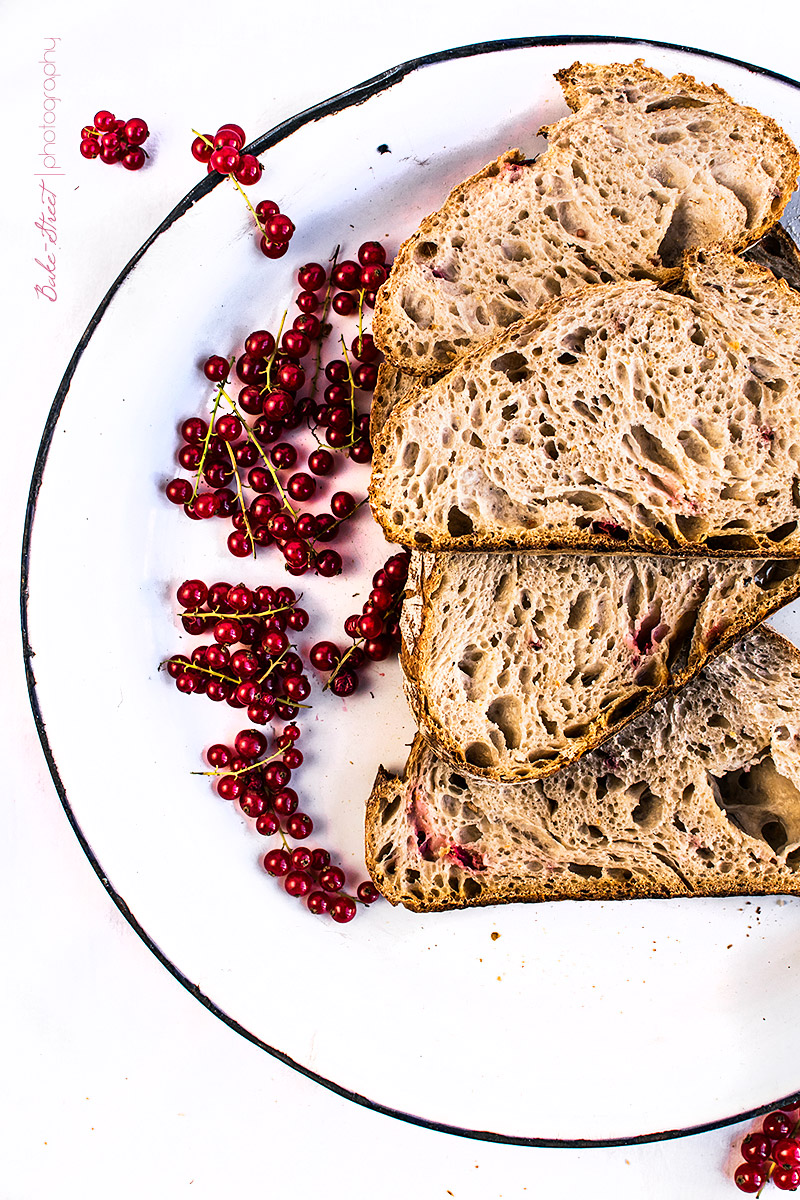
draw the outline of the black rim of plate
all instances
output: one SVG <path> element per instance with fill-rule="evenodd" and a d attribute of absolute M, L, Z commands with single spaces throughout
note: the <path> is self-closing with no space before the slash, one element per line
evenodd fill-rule
<path fill-rule="evenodd" d="M 26 511 L 22 551 L 21 584 L 21 628 L 28 693 L 39 738 L 52 779 L 70 825 L 99 880 L 126 921 L 171 975 L 216 1017 L 247 1040 L 291 1068 L 339 1096 L 375 1112 L 423 1128 L 460 1137 L 503 1144 L 550 1148 L 603 1148 L 642 1144 L 704 1133 L 748 1120 L 800 1098 L 799 1092 L 756 1108 L 698 1125 L 622 1137 L 594 1139 L 579 1138 L 567 1139 L 512 1135 L 460 1127 L 403 1112 L 352 1091 L 294 1061 L 287 1054 L 263 1041 L 224 1012 L 171 962 L 148 935 L 106 875 L 78 823 L 67 796 L 47 737 L 46 726 L 38 699 L 32 660 L 34 653 L 29 640 L 28 612 L 30 551 L 36 508 L 50 444 L 78 363 L 113 298 L 150 246 L 197 202 L 225 179 L 208 175 L 182 199 L 132 257 L 102 299 L 72 354 L 48 415 L 34 467 Z M 800 96 L 800 81 L 728 56 L 681 45 L 645 39 L 599 35 L 554 35 L 545 37 L 524 37 L 477 43 L 427 54 L 403 63 L 307 109 L 273 128 L 249 145 L 250 153 L 261 154 L 310 122 L 341 112 L 391 88 L 410 74 L 431 65 L 498 52 L 542 46 L 577 46 L 588 43 L 674 50 L 714 61 L 729 63 L 796 88 Z"/>

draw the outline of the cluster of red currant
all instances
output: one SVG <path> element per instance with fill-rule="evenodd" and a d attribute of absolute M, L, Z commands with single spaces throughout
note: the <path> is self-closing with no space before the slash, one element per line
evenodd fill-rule
<path fill-rule="evenodd" d="M 309 654 L 309 661 L 319 672 L 331 673 L 327 685 L 336 696 L 345 697 L 356 691 L 359 685 L 358 671 L 369 661 L 382 661 L 398 650 L 400 643 L 399 615 L 405 583 L 408 575 L 409 553 L 404 551 L 390 557 L 372 579 L 373 588 L 360 613 L 349 616 L 344 623 L 345 634 L 353 639 L 353 644 L 344 652 L 332 641 L 322 641 L 315 644 Z"/>
<path fill-rule="evenodd" d="M 322 344 L 330 328 L 326 320 L 339 295 L 352 299 L 348 292 L 336 292 L 336 262 L 329 275 L 320 264 L 306 264 L 297 274 L 302 290 L 296 302 L 300 311 L 291 328 L 275 337 L 267 330 L 255 330 L 247 338 L 238 359 L 211 355 L 202 366 L 207 379 L 217 385 L 210 418 L 190 417 L 180 426 L 183 442 L 176 453 L 180 466 L 195 473 L 194 483 L 178 477 L 166 485 L 166 496 L 192 519 L 229 518 L 234 527 L 227 540 L 228 549 L 237 558 L 256 554 L 257 549 L 277 545 L 290 574 L 301 575 L 311 569 L 326 578 L 342 572 L 341 554 L 320 546 L 336 539 L 343 524 L 360 505 L 348 491 L 338 491 L 330 499 L 330 512 L 301 512 L 298 507 L 314 497 L 321 481 L 335 472 L 335 450 L 362 464 L 370 461 L 369 414 L 359 410 L 358 394 L 374 390 L 379 356 L 371 335 L 363 330 L 363 291 L 355 303 L 360 327 L 351 345 L 351 356 L 360 362 L 354 370 L 343 338 L 344 356 L 322 365 Z M 306 470 L 298 470 L 298 448 L 285 438 L 290 431 L 311 428 L 319 444 L 306 457 Z M 363 243 L 358 254 L 365 258 L 386 255 L 379 243 Z M 229 390 L 229 378 L 233 372 L 243 385 L 235 400 Z M 321 377 L 327 382 L 321 402 L 316 402 L 316 389 Z M 256 494 L 248 501 L 245 489 Z"/>
<path fill-rule="evenodd" d="M 219 127 L 215 134 L 197 134 L 191 148 L 195 160 L 207 165 L 207 172 L 230 176 L 237 184 L 248 186 L 258 183 L 262 173 L 262 165 L 254 155 L 243 153 L 246 138 L 244 131 L 238 124 L 226 123 Z"/>
<path fill-rule="evenodd" d="M 289 634 L 304 630 L 308 623 L 308 613 L 297 605 L 297 597 L 291 588 L 259 587 L 253 590 L 243 584 L 215 583 L 209 587 L 200 580 L 187 580 L 177 589 L 177 599 L 185 607 L 181 620 L 185 630 L 196 637 L 212 632 L 213 643 L 195 648 L 190 659 L 182 655 L 173 656 L 166 664 L 178 690 L 186 694 L 202 694 L 214 701 L 224 701 L 234 708 L 247 708 L 249 720 L 263 726 L 275 716 L 283 720 L 293 720 L 310 692 L 310 684 L 303 672 L 303 662 L 290 644 Z"/>
<path fill-rule="evenodd" d="M 266 872 L 283 880 L 287 893 L 305 899 L 311 912 L 328 913 L 336 922 L 347 923 L 357 914 L 357 900 L 370 905 L 378 896 L 373 884 L 365 881 L 358 886 L 355 899 L 343 893 L 345 876 L 326 850 L 309 851 L 288 841 L 304 842 L 313 832 L 313 819 L 299 808 L 299 796 L 291 785 L 292 775 L 303 763 L 297 719 L 311 690 L 302 659 L 290 641 L 290 634 L 305 631 L 309 619 L 291 588 L 256 587 L 219 582 L 208 585 L 199 579 L 185 580 L 177 590 L 177 598 L 184 610 L 181 618 L 184 629 L 192 635 L 212 634 L 212 642 L 195 648 L 190 657 L 177 653 L 166 662 L 167 670 L 181 693 L 203 695 L 236 709 L 245 709 L 253 726 L 264 726 L 276 719 L 287 723 L 275 735 L 271 752 L 266 734 L 257 728 L 242 729 L 231 746 L 219 742 L 207 748 L 206 758 L 216 782 L 216 791 L 222 798 L 237 802 L 243 814 L 254 821 L 256 831 L 264 836 L 281 835 L 282 846 L 268 852 L 263 861 Z M 399 580 L 401 555 L 394 555 L 376 576 L 378 584 Z"/>
<path fill-rule="evenodd" d="M 148 156 L 142 147 L 149 134 L 148 126 L 141 118 L 135 117 L 126 121 L 118 119 L 110 111 L 101 110 L 95 114 L 93 126 L 85 126 L 81 132 L 80 152 L 83 157 L 89 159 L 99 158 L 103 162 L 109 164 L 120 162 L 129 170 L 140 170 Z"/>
<path fill-rule="evenodd" d="M 800 1116 L 798 1103 L 795 1107 L 794 1116 L 785 1111 L 775 1111 L 768 1114 L 764 1119 L 759 1130 L 749 1134 L 743 1139 L 741 1150 L 743 1161 L 734 1171 L 734 1181 L 740 1190 L 747 1193 L 759 1193 L 770 1179 L 782 1191 L 796 1191 L 800 1186 Z"/>

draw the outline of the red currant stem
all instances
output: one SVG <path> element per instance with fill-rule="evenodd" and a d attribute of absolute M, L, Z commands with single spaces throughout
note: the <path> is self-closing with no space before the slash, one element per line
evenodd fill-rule
<path fill-rule="evenodd" d="M 278 350 L 285 322 L 289 311 L 285 309 L 280 322 L 273 349 L 267 361 L 266 379 L 266 383 L 261 389 L 262 394 L 271 390 L 271 373 Z"/>
<path fill-rule="evenodd" d="M 322 348 L 325 335 L 326 321 L 332 300 L 332 293 L 333 289 L 332 278 L 337 263 L 340 246 L 337 245 L 332 256 L 329 260 L 331 264 L 323 305 L 322 315 L 320 319 L 322 332 L 317 345 L 315 367 L 310 390 L 310 397 L 313 401 L 316 394 L 317 382 L 321 368 Z"/>
<path fill-rule="evenodd" d="M 224 768 L 210 771 L 192 771 L 190 774 L 216 777 L 224 775 L 232 775 L 234 778 L 247 773 L 255 769 L 263 766 L 272 761 L 283 752 L 277 749 L 274 753 L 260 760 L 250 763 L 236 771 L 230 771 Z"/>
<path fill-rule="evenodd" d="M 358 509 L 365 505 L 367 502 L 367 497 L 361 499 L 347 516 L 339 517 L 335 517 L 334 525 L 338 525 L 354 516 Z M 310 539 L 309 543 L 316 552 L 316 547 L 318 543 L 318 539 Z M 333 524 L 330 528 L 334 528 Z"/>
<path fill-rule="evenodd" d="M 217 386 L 209 424 L 204 441 L 200 460 L 196 473 L 194 486 L 190 503 L 196 498 L 200 485 L 204 465 L 214 428 L 215 421 L 221 398 L 224 393 L 225 380 L 222 380 Z M 230 363 L 231 367 L 234 361 L 232 357 Z"/>
<path fill-rule="evenodd" d="M 355 423 L 356 419 L 355 398 L 355 382 L 344 336 L 340 338 L 342 347 L 344 359 L 347 368 L 350 393 L 351 423 L 351 432 L 349 445 L 352 445 L 355 439 Z"/>
<path fill-rule="evenodd" d="M 283 502 L 283 506 L 291 512 L 293 517 L 296 516 L 296 511 L 288 498 L 267 452 L 258 441 L 235 402 L 227 393 L 223 392 L 224 397 L 231 407 L 232 411 L 242 422 L 245 433 L 257 450 L 265 466 L 270 473 Z M 229 445 L 229 453 L 232 453 Z"/>
<path fill-rule="evenodd" d="M 249 539 L 252 551 L 252 556 L 256 558 L 256 546 L 249 520 L 241 483 L 241 478 L 238 470 L 238 466 L 233 448 L 228 442 L 225 442 L 226 447 L 230 458 L 236 483 L 237 496 L 247 535 Z"/>
<path fill-rule="evenodd" d="M 330 675 L 323 687 L 323 691 L 327 690 L 354 650 L 359 646 L 363 644 L 366 639 L 361 637 L 354 641 L 336 665 Z"/>
<path fill-rule="evenodd" d="M 272 660 L 268 668 L 255 682 L 259 684 L 263 682 L 269 677 L 273 670 L 279 666 L 283 660 L 293 647 L 287 645 L 287 648 L 278 655 L 278 657 Z"/>
<path fill-rule="evenodd" d="M 199 138 L 208 146 L 213 147 L 213 140 L 208 138 L 207 136 L 201 133 L 194 129 L 190 131 Z"/>
<path fill-rule="evenodd" d="M 363 344 L 363 319 L 364 303 L 365 289 L 359 290 L 358 309 L 358 350 L 360 356 Z"/>
<path fill-rule="evenodd" d="M 756 1194 L 756 1200 L 761 1196 L 770 1179 L 777 1164 L 773 1161 L 770 1161 L 768 1167 L 765 1180 L 764 1182 Z"/>
<path fill-rule="evenodd" d="M 190 662 L 186 664 L 186 671 L 198 672 L 209 675 L 237 686 L 243 681 L 239 678 L 230 676 L 203 665 Z M 161 664 L 159 669 L 163 666 L 168 666 L 170 660 L 166 660 L 166 662 Z"/>
<path fill-rule="evenodd" d="M 201 608 L 189 609 L 183 611 L 179 616 L 195 616 L 212 617 L 219 620 L 226 619 L 257 619 L 274 615 L 278 613 L 287 611 L 293 607 L 292 605 L 285 605 L 280 607 L 257 612 L 223 612 L 215 609 L 205 610 Z M 298 599 L 302 598 L 302 594 Z"/>
<path fill-rule="evenodd" d="M 238 180 L 234 176 L 233 174 L 229 174 L 228 178 L 243 197 L 247 206 L 252 214 L 257 226 L 261 233 L 265 235 L 265 225 L 263 225 L 256 211 Z"/>

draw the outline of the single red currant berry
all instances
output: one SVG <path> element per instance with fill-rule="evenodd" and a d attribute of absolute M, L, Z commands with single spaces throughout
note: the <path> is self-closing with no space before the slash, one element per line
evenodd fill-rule
<path fill-rule="evenodd" d="M 321 641 L 312 646 L 309 655 L 309 661 L 318 671 L 327 672 L 333 670 L 342 655 L 339 649 L 334 643 L 328 641 Z"/>
<path fill-rule="evenodd" d="M 354 901 L 348 897 L 344 896 L 338 896 L 330 902 L 329 912 L 334 921 L 338 923 L 347 923 L 355 917 L 356 913 L 356 905 Z"/>
<path fill-rule="evenodd" d="M 296 811 L 299 801 L 297 793 L 291 788 L 285 787 L 274 793 L 272 798 L 273 806 L 276 812 L 283 816 L 290 816 Z"/>
<path fill-rule="evenodd" d="M 215 149 L 234 149 L 238 154 L 244 144 L 243 139 L 239 134 L 223 126 L 217 133 L 213 140 Z"/>
<path fill-rule="evenodd" d="M 219 147 L 213 151 L 209 161 L 209 166 L 218 173 L 224 175 L 232 173 L 238 165 L 240 160 L 240 156 L 238 150 L 230 145 Z"/>
<path fill-rule="evenodd" d="M 284 752 L 282 760 L 289 770 L 293 771 L 299 769 L 304 759 L 302 752 L 297 748 L 292 746 Z"/>
<path fill-rule="evenodd" d="M 291 869 L 291 861 L 289 853 L 282 849 L 275 849 L 270 851 L 264 856 L 263 863 L 265 870 L 270 874 L 277 877 L 286 876 Z"/>
<path fill-rule="evenodd" d="M 134 117 L 127 121 L 124 126 L 124 135 L 127 141 L 133 146 L 138 146 L 142 145 L 149 135 L 149 130 L 145 121 L 138 117 Z"/>
<path fill-rule="evenodd" d="M 326 273 L 324 268 L 320 263 L 311 262 L 299 268 L 297 276 L 299 286 L 304 290 L 314 292 L 320 290 L 324 285 L 326 281 Z"/>
<path fill-rule="evenodd" d="M 210 134 L 205 137 L 199 136 L 192 142 L 191 151 L 196 160 L 202 163 L 209 163 L 213 150 L 212 140 Z"/>
<path fill-rule="evenodd" d="M 767 1171 L 759 1164 L 741 1163 L 734 1173 L 734 1182 L 741 1191 L 748 1193 L 758 1192 L 768 1179 Z"/>
<path fill-rule="evenodd" d="M 291 675 L 284 679 L 284 690 L 287 698 L 295 701 L 300 702 L 306 699 L 310 693 L 310 685 L 307 679 L 301 675 Z"/>
<path fill-rule="evenodd" d="M 293 362 L 289 362 L 281 366 L 277 373 L 278 380 L 281 385 L 291 391 L 295 391 L 302 387 L 305 381 L 305 373 L 299 365 Z"/>
<path fill-rule="evenodd" d="M 286 826 L 286 830 L 289 835 L 296 840 L 303 840 L 310 836 L 313 830 L 313 822 L 310 816 L 301 812 L 296 812 L 287 819 Z"/>
<path fill-rule="evenodd" d="M 229 765 L 232 757 L 231 751 L 229 747 L 220 743 L 210 745 L 206 751 L 206 757 L 209 765 L 218 768 L 223 768 Z"/>
<path fill-rule="evenodd" d="M 369 391 L 374 390 L 377 380 L 378 369 L 375 363 L 363 363 L 354 370 L 354 379 L 356 386 L 362 390 Z"/>
<path fill-rule="evenodd" d="M 273 812 L 268 811 L 261 814 L 256 821 L 256 831 L 263 836 L 272 836 L 279 830 L 279 821 Z"/>
<path fill-rule="evenodd" d="M 292 499 L 302 502 L 311 498 L 316 491 L 316 481 L 310 474 L 299 472 L 292 475 L 289 480 L 287 486 L 287 490 Z"/>
<path fill-rule="evenodd" d="M 792 1191 L 796 1191 L 800 1185 L 800 1168 L 796 1167 L 777 1167 L 772 1173 L 770 1177 L 779 1190 Z"/>
<path fill-rule="evenodd" d="M 102 146 L 100 152 L 101 161 L 107 164 L 113 164 L 121 161 L 124 151 L 120 145 L 110 147 Z"/>
<path fill-rule="evenodd" d="M 345 669 L 338 672 L 334 677 L 330 684 L 330 688 L 333 694 L 341 698 L 345 698 L 351 695 L 358 689 L 359 681 L 357 674 L 352 670 Z"/>
<path fill-rule="evenodd" d="M 311 876 L 304 871 L 298 870 L 293 870 L 286 876 L 284 885 L 287 892 L 291 895 L 299 897 L 305 897 L 311 890 L 313 886 L 313 882 Z"/>
<path fill-rule="evenodd" d="M 225 442 L 232 442 L 237 440 L 242 434 L 242 423 L 236 416 L 227 414 L 218 419 L 215 427 L 217 435 Z"/>
<path fill-rule="evenodd" d="M 303 314 L 311 315 L 320 307 L 321 302 L 315 293 L 310 291 L 302 291 L 296 299 L 296 304 Z"/>
<path fill-rule="evenodd" d="M 330 853 L 326 850 L 322 848 L 317 848 L 311 852 L 311 870 L 318 872 L 324 869 L 330 865 L 331 859 Z"/>
<path fill-rule="evenodd" d="M 272 354 L 275 348 L 275 341 L 273 336 L 268 330 L 255 330 L 249 334 L 245 341 L 245 350 L 247 354 L 256 359 L 266 359 Z"/>
<path fill-rule="evenodd" d="M 100 146 L 96 140 L 88 138 L 83 138 L 80 143 L 80 152 L 83 157 L 87 159 L 95 159 L 100 153 Z"/>
<path fill-rule="evenodd" d="M 262 165 L 254 155 L 250 154 L 245 154 L 240 157 L 239 162 L 234 171 L 234 177 L 242 186 L 251 186 L 259 182 L 263 170 Z"/>
<path fill-rule="evenodd" d="M 374 291 L 365 291 L 362 293 L 364 306 L 370 308 L 374 308 L 376 303 L 377 293 Z"/>
<path fill-rule="evenodd" d="M 267 802 L 264 796 L 259 792 L 250 787 L 246 787 L 239 799 L 240 808 L 245 815 L 252 818 L 257 818 L 265 812 L 267 807 Z"/>
<path fill-rule="evenodd" d="M 310 313 L 303 312 L 300 316 L 296 317 L 293 322 L 293 328 L 297 329 L 305 333 L 308 338 L 312 340 L 316 340 L 321 336 L 322 328 L 321 320 Z"/>
<path fill-rule="evenodd" d="M 255 208 L 256 214 L 262 224 L 271 217 L 279 212 L 279 206 L 274 202 L 269 200 L 259 201 Z"/>
<path fill-rule="evenodd" d="M 244 558 L 250 556 L 253 551 L 252 545 L 250 539 L 246 533 L 236 530 L 228 536 L 226 543 L 230 553 L 236 557 Z"/>
<path fill-rule="evenodd" d="M 315 564 L 316 571 L 321 577 L 329 578 L 341 574 L 343 566 L 342 558 L 335 550 L 325 550 L 316 557 Z"/>
<path fill-rule="evenodd" d="M 794 1138 L 780 1138 L 773 1144 L 771 1156 L 778 1165 L 785 1167 L 800 1167 L 800 1143 Z"/>
<path fill-rule="evenodd" d="M 364 638 L 371 640 L 380 636 L 383 631 L 383 621 L 381 617 L 373 613 L 369 613 L 361 616 L 358 623 L 358 630 L 360 635 Z"/>
<path fill-rule="evenodd" d="M 298 608 L 289 613 L 287 617 L 287 624 L 294 632 L 301 632 L 308 626 L 309 620 L 309 615 L 306 610 Z"/>
<path fill-rule="evenodd" d="M 227 360 L 221 356 L 217 355 L 212 355 L 203 363 L 203 371 L 206 377 L 212 382 L 221 382 L 225 380 L 227 376 L 229 368 L 229 364 Z"/>
<path fill-rule="evenodd" d="M 320 873 L 319 878 L 320 886 L 327 892 L 331 893 L 339 891 L 344 887 L 345 881 L 345 876 L 343 871 L 340 867 L 332 866 L 326 866 Z"/>
<path fill-rule="evenodd" d="M 234 644 L 240 640 L 243 632 L 241 622 L 235 618 L 226 618 L 217 622 L 213 631 L 213 635 L 216 641 L 221 645 L 230 645 Z"/>
<path fill-rule="evenodd" d="M 231 658 L 231 669 L 239 678 L 244 680 L 251 679 L 259 672 L 259 663 L 255 654 L 250 651 L 241 649 L 235 652 Z M 242 634 L 242 640 L 244 640 L 244 631 Z"/>
<path fill-rule="evenodd" d="M 186 668 L 190 665 L 190 660 L 184 655 L 179 654 L 171 657 L 167 663 L 167 671 L 171 678 L 176 679 L 185 672 Z"/>
<path fill-rule="evenodd" d="M 375 361 L 379 356 L 379 352 L 374 342 L 372 334 L 364 333 L 354 338 L 351 344 L 351 352 L 353 356 L 363 363 L 370 363 Z"/>
<path fill-rule="evenodd" d="M 246 140 L 245 133 L 241 126 L 235 123 L 225 123 L 218 128 L 217 135 L 218 136 L 223 133 L 229 132 L 235 135 L 238 140 L 240 145 L 244 145 Z"/>
<path fill-rule="evenodd" d="M 108 131 L 111 127 L 115 119 L 114 114 L 107 110 L 101 110 L 95 114 L 94 121 L 95 128 L 100 131 Z"/>
<path fill-rule="evenodd" d="M 288 587 L 279 587 L 275 593 L 275 601 L 277 606 L 284 607 L 291 607 L 295 605 L 297 601 L 297 597 L 294 591 Z"/>
<path fill-rule="evenodd" d="M 768 1138 L 777 1139 L 787 1138 L 792 1131 L 794 1123 L 789 1115 L 785 1111 L 778 1110 L 770 1113 L 765 1117 L 762 1123 L 762 1131 Z"/>
<path fill-rule="evenodd" d="M 290 329 L 283 335 L 281 343 L 282 348 L 288 353 L 298 358 L 302 358 L 310 351 L 310 342 L 308 337 L 303 333 L 296 329 Z"/>
<path fill-rule="evenodd" d="M 350 448 L 348 452 L 349 458 L 353 461 L 362 464 L 369 462 L 372 457 L 372 448 L 369 442 L 360 440 L 354 443 Z"/>
<path fill-rule="evenodd" d="M 271 259 L 277 259 L 285 255 L 288 249 L 288 243 L 270 240 L 262 236 L 259 243 L 260 251 L 267 257 Z"/>
<path fill-rule="evenodd" d="M 306 901 L 309 911 L 316 915 L 320 915 L 327 912 L 329 903 L 328 898 L 323 891 L 314 891 L 309 894 Z"/>
<path fill-rule="evenodd" d="M 240 779 L 231 774 L 223 776 L 217 780 L 216 789 L 221 798 L 229 800 L 237 800 L 245 787 Z"/>
<path fill-rule="evenodd" d="M 311 864 L 311 852 L 305 847 L 296 847 L 291 853 L 291 860 L 293 869 L 300 871 L 307 871 Z"/>
<path fill-rule="evenodd" d="M 383 635 L 373 639 L 366 640 L 363 647 L 366 657 L 373 661 L 382 661 L 389 657 L 392 652 L 392 642 L 388 636 Z"/>
<path fill-rule="evenodd" d="M 266 223 L 266 234 L 269 239 L 276 242 L 288 243 L 295 231 L 295 227 L 292 221 L 282 213 L 279 212 L 268 219 Z"/>
<path fill-rule="evenodd" d="M 234 744 L 236 751 L 240 756 L 248 761 L 252 761 L 264 754 L 267 748 L 267 738 L 259 731 L 252 728 L 238 732 Z"/>
<path fill-rule="evenodd" d="M 178 588 L 176 594 L 178 602 L 185 608 L 198 608 L 204 604 L 208 597 L 208 589 L 206 584 L 197 578 L 183 582 Z"/>
<path fill-rule="evenodd" d="M 366 904 L 371 904 L 378 899 L 379 894 L 373 883 L 366 881 L 360 884 L 357 889 L 357 898 Z"/>
<path fill-rule="evenodd" d="M 334 456 L 328 451 L 323 448 L 316 449 L 308 456 L 307 463 L 309 469 L 314 475 L 321 476 L 328 476 L 333 472 L 335 465 Z"/>
<path fill-rule="evenodd" d="M 363 267 L 360 274 L 360 286 L 366 290 L 376 291 L 380 286 L 388 277 L 388 272 L 385 266 L 378 264 L 370 264 Z"/>
<path fill-rule="evenodd" d="M 184 445 L 179 451 L 177 457 L 181 466 L 188 470 L 193 470 L 198 467 L 202 456 L 201 447 L 193 445 Z"/>
<path fill-rule="evenodd" d="M 386 260 L 386 252 L 383 246 L 379 243 L 375 241 L 367 241 L 360 246 L 357 255 L 359 263 L 363 266 L 370 264 L 383 264 Z"/>
<path fill-rule="evenodd" d="M 347 292 L 339 292 L 334 295 L 331 306 L 336 314 L 343 316 L 348 316 L 355 312 L 357 305 L 353 297 Z"/>
<path fill-rule="evenodd" d="M 331 500 L 331 510 L 334 516 L 340 519 L 348 518 L 357 506 L 353 497 L 350 493 L 342 491 L 335 493 Z"/>
<path fill-rule="evenodd" d="M 333 270 L 331 276 L 332 283 L 337 287 L 345 291 L 351 291 L 359 286 L 360 276 L 360 269 L 359 264 L 351 260 L 342 260 Z"/>

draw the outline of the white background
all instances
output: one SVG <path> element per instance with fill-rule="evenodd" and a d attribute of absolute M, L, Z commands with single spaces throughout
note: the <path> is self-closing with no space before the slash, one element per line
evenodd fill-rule
<path fill-rule="evenodd" d="M 258 1197 L 418 1200 L 536 1197 L 729 1197 L 737 1194 L 729 1178 L 742 1128 L 648 1146 L 583 1151 L 518 1148 L 464 1140 L 411 1127 L 351 1105 L 277 1063 L 212 1017 L 171 978 L 129 928 L 105 894 L 70 830 L 43 760 L 29 711 L 21 664 L 18 609 L 19 550 L 30 474 L 48 409 L 73 347 L 107 288 L 136 249 L 200 175 L 188 151 L 191 130 L 234 119 L 253 137 L 294 113 L 401 61 L 449 46 L 502 37 L 573 33 L 645 37 L 727 54 L 798 79 L 794 5 L 772 5 L 765 24 L 742 2 L 703 6 L 683 0 L 660 6 L 457 2 L 359 3 L 196 3 L 187 7 L 146 0 L 119 8 L 80 0 L 72 6 L 6 0 L 0 11 L 4 174 L 2 324 L 3 404 L 0 662 L 4 780 L 0 830 L 3 982 L 0 988 L 0 1200 L 48 1197 Z M 57 137 L 58 301 L 36 298 L 42 237 L 33 226 L 40 212 L 37 181 L 42 119 L 42 48 L 58 37 Z M 83 161 L 76 152 L 79 130 L 99 107 L 146 118 L 153 130 L 153 164 L 137 175 Z M 64 587 L 85 587 L 87 628 L 63 630 L 74 644 L 76 675 L 91 644 L 91 580 L 64 580 Z M 149 371 L 131 330 L 130 354 L 119 371 Z M 687 1029 L 687 1090 L 691 1078 L 692 1031 Z M 380 980 L 363 1004 L 381 1005 Z M 575 1079 L 575 1106 L 582 1104 L 581 1080 Z"/>

